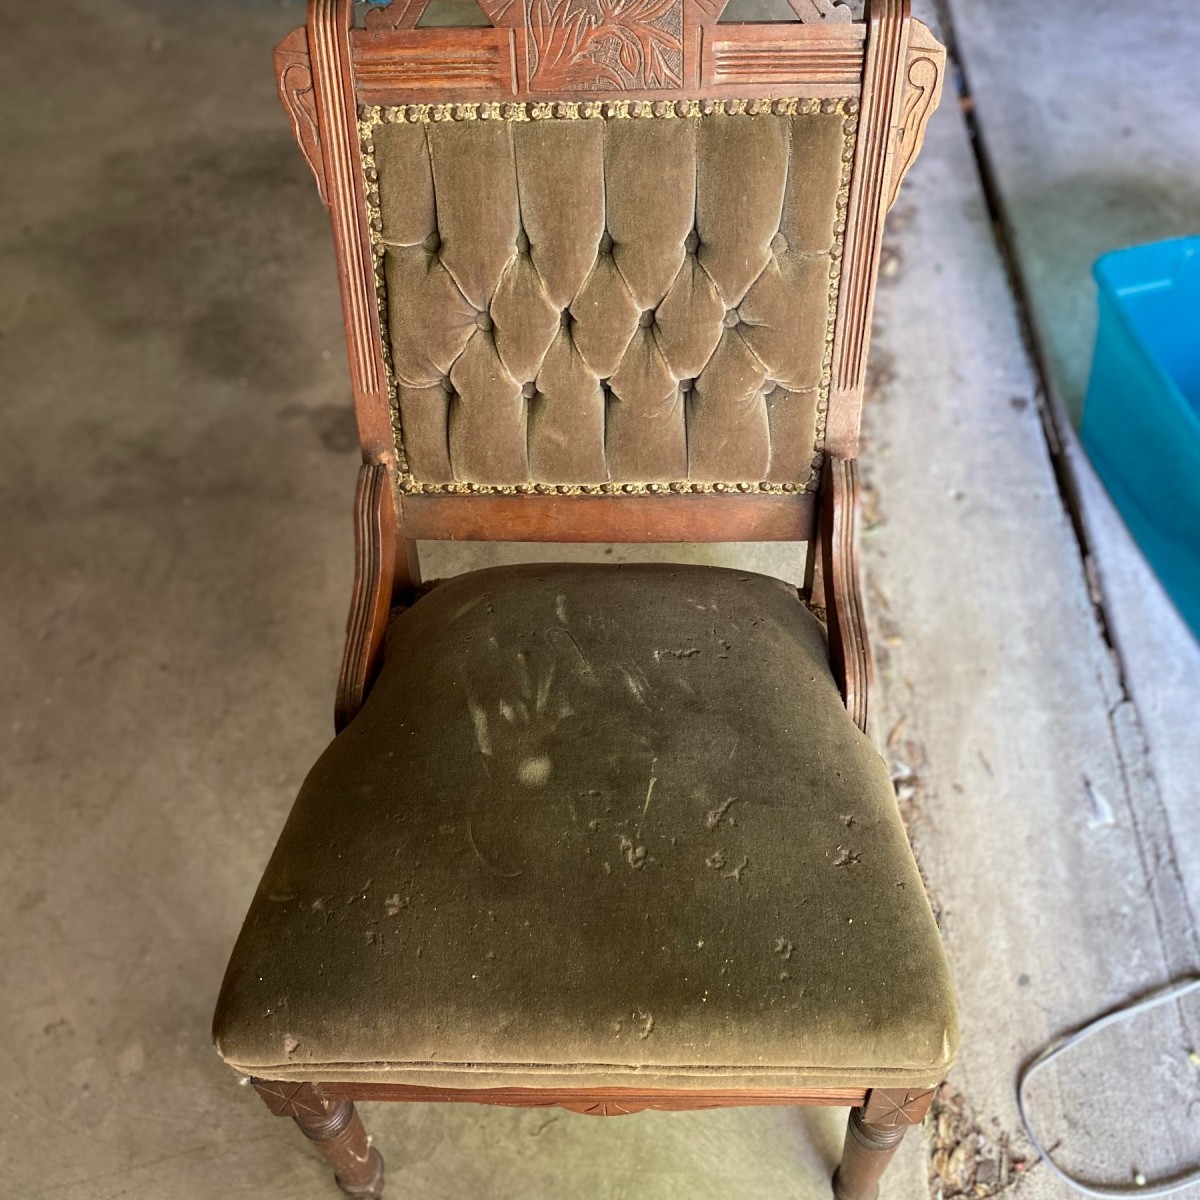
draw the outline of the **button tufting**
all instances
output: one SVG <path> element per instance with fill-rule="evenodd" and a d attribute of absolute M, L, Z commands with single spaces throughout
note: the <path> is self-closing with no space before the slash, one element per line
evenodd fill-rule
<path fill-rule="evenodd" d="M 531 399 L 535 397 L 537 393 L 537 388 L 535 382 L 527 382 L 522 387 L 522 396 L 526 399 Z"/>
<path fill-rule="evenodd" d="M 422 242 L 422 246 L 428 253 L 437 253 L 441 245 L 441 239 L 438 232 L 434 231 Z"/>
<path fill-rule="evenodd" d="M 679 381 L 679 389 L 681 393 L 687 393 L 693 390 L 695 380 L 691 378 L 686 378 Z"/>
<path fill-rule="evenodd" d="M 517 235 L 516 244 L 517 251 L 523 254 L 529 252 L 531 243 L 526 232 L 523 228 Z"/>
<path fill-rule="evenodd" d="M 601 237 L 598 246 L 598 254 L 611 254 L 614 243 L 612 238 L 606 230 Z"/>
<path fill-rule="evenodd" d="M 737 308 L 731 308 L 726 311 L 723 321 L 724 327 L 732 329 L 741 323 L 741 316 Z"/>
<path fill-rule="evenodd" d="M 777 232 L 771 240 L 770 245 L 770 249 L 777 254 L 781 254 L 789 249 L 788 243 L 785 235 L 781 232 Z"/>
<path fill-rule="evenodd" d="M 641 313 L 639 319 L 639 326 L 642 328 L 648 328 L 655 323 L 655 314 L 654 310 L 647 309 Z"/>
<path fill-rule="evenodd" d="M 490 315 L 486 312 L 479 312 L 476 317 L 476 325 L 478 329 L 486 332 L 492 330 L 493 326 L 493 321 Z"/>
<path fill-rule="evenodd" d="M 690 254 L 695 254 L 700 246 L 700 239 L 697 231 L 694 228 L 687 236 L 684 244 L 686 252 Z"/>

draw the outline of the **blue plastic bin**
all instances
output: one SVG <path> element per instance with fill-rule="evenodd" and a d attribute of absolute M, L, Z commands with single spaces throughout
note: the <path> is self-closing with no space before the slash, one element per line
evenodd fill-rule
<path fill-rule="evenodd" d="M 1083 444 L 1121 515 L 1192 632 L 1200 639 L 1200 235 L 1114 251 L 1097 260 L 1093 272 L 1099 287 L 1099 325 L 1081 432 Z"/>

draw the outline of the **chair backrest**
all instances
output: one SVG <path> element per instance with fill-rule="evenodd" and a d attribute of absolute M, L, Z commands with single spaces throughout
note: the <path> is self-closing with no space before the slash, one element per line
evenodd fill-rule
<path fill-rule="evenodd" d="M 365 461 L 386 469 L 405 536 L 577 540 L 715 540 L 810 537 L 823 456 L 854 457 L 883 217 L 917 151 L 941 86 L 945 52 L 900 0 L 871 0 L 863 25 L 832 0 L 789 0 L 800 21 L 764 24 L 719 23 L 725 0 L 479 0 L 489 26 L 419 29 L 423 0 L 370 8 L 356 29 L 350 0 L 310 0 L 308 20 L 276 52 L 280 90 L 333 220 L 357 413 Z"/>

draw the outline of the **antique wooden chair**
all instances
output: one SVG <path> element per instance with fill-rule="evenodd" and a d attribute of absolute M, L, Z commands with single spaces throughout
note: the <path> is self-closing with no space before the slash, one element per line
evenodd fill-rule
<path fill-rule="evenodd" d="M 332 219 L 363 458 L 356 501 L 357 569 L 332 744 L 309 775 L 260 885 L 228 969 L 213 1026 L 220 1055 L 315 1142 L 349 1195 L 378 1197 L 384 1170 L 352 1106 L 355 1099 L 561 1106 L 592 1115 L 739 1105 L 840 1105 L 852 1108 L 835 1194 L 868 1200 L 907 1126 L 920 1122 L 956 1050 L 956 1021 L 948 971 L 884 765 L 865 734 L 870 666 L 855 561 L 856 452 L 865 360 L 884 218 L 939 97 L 945 52 L 900 0 L 872 0 L 862 24 L 830 0 L 791 0 L 796 22 L 720 23 L 724 0 L 479 0 L 487 25 L 422 29 L 423 0 L 370 8 L 357 28 L 350 0 L 310 0 L 308 19 L 276 52 L 281 95 Z M 416 541 L 447 538 L 577 542 L 794 541 L 810 545 L 804 592 L 763 576 L 707 566 L 551 564 L 481 570 L 421 588 Z"/>

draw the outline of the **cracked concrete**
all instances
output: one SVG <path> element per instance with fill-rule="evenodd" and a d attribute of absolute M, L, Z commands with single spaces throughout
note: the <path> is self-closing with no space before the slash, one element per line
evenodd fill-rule
<path fill-rule="evenodd" d="M 208 1045 L 210 1009 L 237 926 L 302 776 L 327 740 L 351 567 L 349 514 L 356 460 L 327 223 L 274 96 L 269 49 L 301 16 L 300 5 L 233 0 L 65 0 L 55 7 L 9 6 L 0 14 L 0 85 L 6 177 L 0 200 L 0 368 L 7 387 L 0 444 L 3 707 L 0 983 L 0 1192 L 26 1200 L 333 1196 L 332 1183 L 302 1138 L 231 1077 Z M 1012 1097 L 1016 1067 L 1049 1038 L 1197 960 L 1177 866 L 1200 860 L 1197 827 L 1177 824 L 1157 760 L 1145 748 L 1147 711 L 1136 686 L 1123 693 L 1047 457 L 1036 394 L 961 117 L 949 94 L 895 214 L 881 291 L 864 464 L 869 487 L 865 566 L 879 672 L 875 717 L 958 977 L 964 1049 L 935 1122 L 905 1144 L 887 1179 L 887 1196 L 907 1200 L 955 1192 L 971 1147 L 996 1169 L 974 1168 L 970 1189 L 1060 1196 L 1063 1188 L 1027 1158 Z M 603 1120 L 471 1106 L 365 1106 L 365 1116 L 389 1163 L 393 1194 L 447 1197 L 822 1197 L 842 1140 L 842 1112 L 745 1109 Z M 1195 1007 L 1101 1037 L 1038 1085 L 1034 1105 L 1065 1162 L 1118 1181 L 1171 1169 L 1196 1156 Z M 688 558 L 800 577 L 801 553 L 782 547 L 453 547 L 430 548 L 430 576 L 521 557 Z"/>

